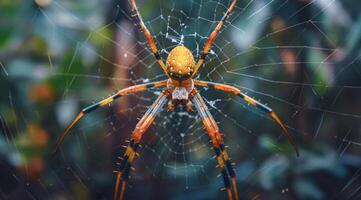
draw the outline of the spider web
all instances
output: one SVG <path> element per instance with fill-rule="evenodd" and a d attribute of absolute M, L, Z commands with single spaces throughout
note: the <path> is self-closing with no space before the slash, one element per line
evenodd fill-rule
<path fill-rule="evenodd" d="M 274 109 L 301 146 L 301 158 L 296 158 L 291 147 L 275 122 L 266 115 L 234 96 L 209 89 L 199 89 L 210 111 L 218 123 L 236 170 L 241 195 L 252 200 L 270 195 L 276 198 L 356 198 L 360 196 L 360 160 L 356 156 L 360 149 L 360 83 L 359 53 L 352 41 L 358 40 L 359 30 L 348 30 L 349 24 L 358 19 L 337 0 L 292 1 L 270 0 L 261 1 L 247 0 L 239 3 L 217 38 L 205 63 L 196 79 L 231 84 Z M 39 7 L 32 23 L 42 26 L 35 31 L 47 39 L 49 51 L 37 74 L 53 81 L 62 81 L 61 94 L 55 104 L 55 116 L 51 123 L 60 123 L 51 136 L 55 138 L 77 113 L 84 107 L 105 98 L 118 89 L 131 85 L 167 79 L 149 49 L 146 41 L 131 19 L 126 2 L 76 1 L 53 1 L 46 7 Z M 177 112 L 169 112 L 164 108 L 144 137 L 127 192 L 129 198 L 225 198 L 225 193 L 218 191 L 223 185 L 216 163 L 210 139 L 203 128 L 199 116 L 194 112 L 186 112 L 181 108 L 177 108 Z M 87 115 L 72 131 L 66 140 L 57 165 L 34 184 L 28 176 L 23 180 L 12 172 L 17 183 L 27 183 L 25 190 L 29 199 L 49 198 L 62 193 L 71 195 L 70 185 L 77 185 L 77 188 L 98 198 L 110 198 L 114 177 L 111 172 L 117 169 L 118 156 L 122 155 L 130 134 L 138 120 L 161 92 L 157 89 L 127 96 L 105 108 Z M 139 0 L 138 5 L 146 25 L 154 37 L 164 61 L 171 49 L 180 44 L 187 46 L 197 59 L 208 36 L 213 30 L 230 3 L 222 0 L 146 1 Z M 323 177 L 322 172 L 329 172 L 338 182 L 330 186 L 324 182 L 313 179 L 313 175 Z M 6 146 L 21 154 L 12 136 L 4 135 L 7 139 Z M 5 77 L 14 77 L 11 67 L 0 63 Z M 9 89 L 8 104 L 14 108 L 13 96 Z M 93 9 L 90 15 L 81 14 Z M 348 35 L 340 40 L 338 35 Z M 61 63 L 63 57 L 70 58 Z M 332 187 L 332 195 L 327 193 Z M 154 194 L 161 189 L 162 194 Z"/>

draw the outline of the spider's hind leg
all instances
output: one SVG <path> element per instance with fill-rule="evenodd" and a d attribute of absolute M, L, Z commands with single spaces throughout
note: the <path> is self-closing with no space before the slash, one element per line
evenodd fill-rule
<path fill-rule="evenodd" d="M 236 182 L 236 176 L 235 171 L 231 163 L 228 155 L 226 151 L 222 137 L 217 124 L 212 116 L 209 111 L 201 96 L 197 93 L 193 98 L 193 102 L 202 120 L 204 126 L 208 134 L 212 140 L 214 150 L 216 154 L 217 163 L 218 163 L 217 167 L 221 168 L 221 172 L 223 179 L 227 192 L 229 200 L 233 199 L 238 200 L 238 192 Z M 231 190 L 233 187 L 233 195 Z"/>
<path fill-rule="evenodd" d="M 227 168 L 228 173 L 231 178 L 232 185 L 235 197 L 236 200 L 238 200 L 238 192 L 236 180 L 236 176 L 235 171 L 233 167 L 227 152 L 225 149 L 225 148 L 224 144 L 220 144 L 219 147 L 221 151 L 223 159 L 224 159 L 225 165 L 226 170 Z"/>
<path fill-rule="evenodd" d="M 137 151 L 139 144 L 135 144 L 134 141 L 131 141 L 126 149 L 126 151 L 119 164 L 119 171 L 117 171 L 117 175 L 116 180 L 114 195 L 114 200 L 116 200 L 119 193 L 119 199 L 123 199 L 124 195 L 124 193 L 127 181 L 128 181 L 129 177 L 130 170 L 132 166 L 132 163 L 137 155 L 136 151 Z M 119 192 L 119 187 L 121 183 L 120 191 Z"/>
<path fill-rule="evenodd" d="M 127 147 L 119 166 L 119 170 L 117 173 L 115 186 L 114 193 L 114 200 L 118 199 L 122 200 L 124 197 L 124 193 L 127 181 L 129 180 L 129 174 L 133 164 L 134 159 L 138 156 L 137 151 L 141 140 L 143 135 L 148 129 L 153 122 L 156 116 L 161 110 L 165 103 L 166 103 L 167 99 L 166 95 L 163 92 L 148 110 L 137 124 L 136 127 L 132 133 L 130 142 Z"/>

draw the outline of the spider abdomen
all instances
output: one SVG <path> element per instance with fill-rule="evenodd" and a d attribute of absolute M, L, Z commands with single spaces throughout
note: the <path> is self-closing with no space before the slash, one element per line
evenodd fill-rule
<path fill-rule="evenodd" d="M 194 58 L 190 50 L 184 46 L 178 46 L 171 50 L 171 51 L 168 56 L 166 64 L 167 68 L 167 72 L 170 77 L 177 80 L 185 80 L 191 77 L 194 72 L 195 64 Z"/>

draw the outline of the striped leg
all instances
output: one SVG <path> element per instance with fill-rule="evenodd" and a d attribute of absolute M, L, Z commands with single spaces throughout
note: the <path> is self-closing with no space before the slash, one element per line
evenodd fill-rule
<path fill-rule="evenodd" d="M 217 162 L 218 162 L 218 166 L 221 170 L 221 172 L 227 192 L 229 200 L 233 199 L 233 195 L 235 199 L 238 200 L 238 194 L 236 182 L 235 172 L 232 166 L 227 153 L 225 149 L 224 143 L 217 124 L 212 116 L 208 110 L 206 105 L 201 96 L 197 93 L 193 99 L 193 103 L 195 106 L 209 135 L 212 140 L 214 150 L 215 150 Z M 233 193 L 232 195 L 231 186 L 231 181 L 232 180 Z M 231 177 L 230 181 L 229 176 Z"/>
<path fill-rule="evenodd" d="M 194 80 L 194 84 L 197 86 L 208 87 L 227 92 L 232 93 L 239 96 L 251 105 L 256 107 L 266 113 L 276 121 L 283 130 L 283 132 L 286 136 L 294 148 L 298 158 L 299 152 L 297 143 L 295 141 L 282 122 L 273 110 L 267 106 L 259 102 L 248 96 L 239 90 L 238 88 L 224 84 L 209 82 L 204 81 Z"/>
<path fill-rule="evenodd" d="M 127 87 L 129 88 L 122 89 L 120 90 L 115 94 L 103 100 L 84 109 L 80 112 L 77 116 L 65 130 L 58 140 L 55 147 L 54 152 L 55 153 L 58 151 L 65 138 L 69 133 L 70 129 L 83 117 L 91 112 L 112 102 L 118 98 L 125 95 L 130 93 L 134 93 L 147 90 L 147 89 L 152 88 L 162 87 L 166 86 L 167 80 L 163 80 L 165 81 L 154 82 L 154 83 L 143 84 Z"/>
<path fill-rule="evenodd" d="M 122 159 L 120 163 L 119 170 L 117 173 L 114 194 L 114 200 L 118 199 L 123 200 L 124 194 L 126 183 L 129 178 L 129 173 L 133 162 L 137 154 L 136 152 L 142 137 L 149 127 L 153 122 L 156 116 L 161 110 L 165 104 L 167 100 L 166 95 L 162 93 L 148 110 L 145 114 L 137 124 L 135 129 L 132 133 L 130 142 Z"/>
<path fill-rule="evenodd" d="M 225 22 L 230 16 L 235 8 L 237 3 L 237 0 L 231 0 L 231 2 L 226 12 L 218 23 L 215 29 L 209 36 L 207 41 L 204 46 L 202 51 L 198 59 L 198 61 L 195 68 L 193 76 L 195 75 L 203 63 L 209 52 L 216 38 Z"/>
<path fill-rule="evenodd" d="M 136 0 L 129 0 L 130 2 L 131 7 L 132 11 L 132 15 L 134 19 L 136 24 L 138 25 L 140 30 L 143 32 L 147 40 L 151 50 L 155 57 L 157 61 L 165 73 L 167 74 L 166 66 L 163 61 L 156 46 L 156 44 L 153 38 L 153 37 L 148 29 L 145 25 L 142 18 L 140 13 L 137 7 Z"/>
<path fill-rule="evenodd" d="M 227 151 L 226 152 L 224 144 L 220 144 L 220 146 L 219 147 L 222 153 L 223 158 L 225 162 L 225 167 L 226 167 L 230 177 L 231 177 L 232 185 L 235 197 L 235 200 L 238 200 L 238 191 L 237 187 L 236 176 L 235 171 L 230 161 Z"/>

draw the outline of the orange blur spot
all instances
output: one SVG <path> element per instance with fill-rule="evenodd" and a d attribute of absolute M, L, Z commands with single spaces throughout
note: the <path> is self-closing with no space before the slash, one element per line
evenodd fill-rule
<path fill-rule="evenodd" d="M 46 145 L 48 143 L 49 137 L 48 133 L 43 129 L 35 125 L 30 125 L 28 128 L 28 132 L 31 143 L 33 145 L 37 147 L 40 147 Z"/>
<path fill-rule="evenodd" d="M 19 166 L 18 167 L 19 170 L 28 177 L 29 177 L 34 180 L 39 178 L 44 170 L 45 170 L 45 163 L 43 159 L 40 157 L 37 156 L 29 158 L 27 162 Z"/>
<path fill-rule="evenodd" d="M 44 83 L 43 84 L 39 84 L 33 85 L 29 88 L 28 93 L 29 96 L 32 101 L 37 103 L 41 103 L 48 104 L 53 102 L 55 96 L 53 88 L 51 88 L 48 84 Z"/>
<path fill-rule="evenodd" d="M 293 51 L 287 49 L 285 50 L 281 50 L 280 52 L 280 56 L 288 74 L 293 75 L 297 72 L 297 68 L 296 64 L 297 60 L 296 55 Z"/>
<path fill-rule="evenodd" d="M 271 23 L 271 27 L 273 31 L 279 31 L 285 28 L 286 26 L 285 21 L 280 18 L 275 18 Z"/>

